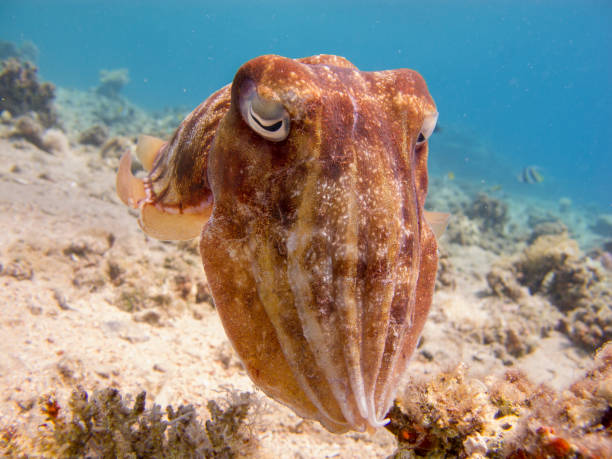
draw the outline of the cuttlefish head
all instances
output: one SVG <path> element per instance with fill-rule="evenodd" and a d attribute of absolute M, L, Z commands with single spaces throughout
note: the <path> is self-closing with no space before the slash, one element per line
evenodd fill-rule
<path fill-rule="evenodd" d="M 229 107 L 229 85 L 213 94 L 184 120 L 169 142 L 145 135 L 140 137 L 136 152 L 141 164 L 149 174 L 143 179 L 135 177 L 131 170 L 132 159 L 129 153 L 124 154 L 120 161 L 116 184 L 119 197 L 128 206 L 140 209 L 139 223 L 143 230 L 152 237 L 163 240 L 186 240 L 199 236 L 203 226 L 212 212 L 213 196 L 208 183 L 207 170 L 208 152 L 213 141 L 218 123 Z"/>
<path fill-rule="evenodd" d="M 131 175 L 129 157 L 122 158 L 117 183 L 119 194 L 125 203 L 141 209 L 141 227 L 155 237 L 177 239 L 201 235 L 201 253 L 205 270 L 223 326 L 256 386 L 305 417 L 315 419 L 331 431 L 368 430 L 383 425 L 401 376 L 420 336 L 431 302 L 437 266 L 437 246 L 434 231 L 444 227 L 446 216 L 423 211 L 427 187 L 427 141 L 435 126 L 438 113 L 422 77 L 410 69 L 363 73 L 344 58 L 326 55 L 294 60 L 276 56 L 262 56 L 242 65 L 231 84 L 211 96 L 187 118 L 167 145 L 145 139 L 139 157 L 152 170 L 144 181 Z"/>

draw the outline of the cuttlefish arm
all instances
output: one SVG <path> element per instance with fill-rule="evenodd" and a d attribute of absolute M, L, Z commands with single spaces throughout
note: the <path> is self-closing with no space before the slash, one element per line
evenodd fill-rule
<path fill-rule="evenodd" d="M 207 165 L 208 155 L 218 124 L 229 107 L 230 87 L 226 86 L 212 95 L 189 115 L 183 122 L 170 141 L 166 142 L 151 136 L 141 136 L 137 148 L 137 156 L 148 174 L 144 179 L 134 176 L 131 171 L 132 158 L 129 152 L 123 155 L 120 162 L 116 180 L 116 187 L 119 198 L 127 205 L 140 211 L 139 225 L 148 235 L 161 240 L 187 240 L 199 236 L 203 226 L 208 220 L 212 211 L 213 200 L 207 177 Z"/>
<path fill-rule="evenodd" d="M 146 171 L 150 172 L 153 168 L 154 163 L 161 149 L 166 143 L 164 140 L 152 136 L 144 135 L 139 136 L 136 152 L 136 155 Z"/>
<path fill-rule="evenodd" d="M 143 203 L 146 199 L 146 193 L 144 183 L 142 179 L 137 178 L 132 174 L 131 169 L 132 159 L 131 154 L 128 152 L 123 154 L 120 160 L 116 181 L 116 187 L 117 193 L 122 202 L 126 205 L 133 208 L 139 208 L 141 203 Z"/>

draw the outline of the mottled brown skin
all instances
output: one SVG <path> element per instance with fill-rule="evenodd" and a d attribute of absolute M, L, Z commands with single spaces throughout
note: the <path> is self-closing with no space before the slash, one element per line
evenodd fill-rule
<path fill-rule="evenodd" d="M 269 395 L 294 409 L 301 416 L 318 420 L 330 431 L 365 430 L 382 425 L 402 374 L 420 336 L 431 302 L 437 266 L 437 243 L 422 211 L 427 191 L 427 142 L 416 143 L 426 117 L 437 112 L 422 77 L 410 69 L 363 73 L 342 57 L 320 56 L 294 60 L 277 56 L 261 56 L 240 67 L 231 86 L 221 89 L 193 112 L 168 144 L 160 149 L 149 180 L 152 193 L 147 202 L 162 209 L 196 207 L 213 196 L 212 214 L 204 226 L 200 245 L 204 268 L 225 329 L 254 383 Z M 245 121 L 240 110 L 241 92 L 254 84 L 261 99 L 281 102 L 291 117 L 290 133 L 284 141 L 272 142 L 255 133 Z"/>

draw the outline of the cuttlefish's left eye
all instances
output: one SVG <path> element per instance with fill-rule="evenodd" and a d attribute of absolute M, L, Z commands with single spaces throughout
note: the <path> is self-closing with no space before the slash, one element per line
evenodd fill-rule
<path fill-rule="evenodd" d="M 290 128 L 290 118 L 288 113 L 284 106 L 279 102 L 270 100 L 265 100 L 258 95 L 256 90 L 252 90 L 250 97 L 246 97 L 242 103 L 241 111 L 244 119 L 251 129 L 264 138 L 269 141 L 278 142 L 287 138 Z"/>
<path fill-rule="evenodd" d="M 425 118 L 417 139 L 416 145 L 419 146 L 426 142 L 431 135 L 434 131 L 437 122 L 438 116 L 438 112 L 433 112 L 435 113 L 427 114 Z"/>

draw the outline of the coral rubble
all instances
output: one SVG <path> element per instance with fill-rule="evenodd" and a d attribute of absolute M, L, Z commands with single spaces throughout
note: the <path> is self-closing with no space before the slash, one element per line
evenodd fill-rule
<path fill-rule="evenodd" d="M 479 220 L 481 231 L 492 231 L 503 236 L 506 223 L 508 222 L 508 205 L 499 199 L 493 198 L 484 193 L 479 193 L 466 211 L 466 215 L 471 218 Z"/>
<path fill-rule="evenodd" d="M 56 123 L 56 115 L 52 103 L 54 98 L 55 88 L 52 83 L 39 83 L 37 77 L 37 68 L 29 62 L 21 62 L 15 59 L 9 59 L 1 63 L 2 67 L 0 74 L 0 111 L 9 111 L 14 117 L 31 112 L 36 112 L 44 126 L 48 127 Z"/>
<path fill-rule="evenodd" d="M 598 262 L 583 256 L 576 242 L 568 237 L 566 233 L 540 236 L 519 255 L 503 259 L 492 267 L 487 276 L 488 285 L 496 295 L 509 297 L 516 302 L 529 295 L 542 294 L 565 315 L 558 324 L 558 328 L 569 336 L 574 342 L 591 351 L 596 349 L 612 338 L 612 287 L 609 276 Z"/>
<path fill-rule="evenodd" d="M 484 457 L 498 458 L 557 457 L 562 458 L 585 457 L 608 457 L 612 448 L 612 343 L 598 352 L 591 371 L 571 386 L 570 391 L 556 392 L 543 385 L 537 386 L 530 382 L 525 375 L 516 371 L 508 371 L 503 378 L 491 377 L 484 381 L 467 378 L 464 366 L 439 375 L 428 381 L 410 383 L 389 413 L 390 422 L 386 427 L 397 437 L 398 447 L 392 458 Z"/>
<path fill-rule="evenodd" d="M 499 198 L 492 197 L 480 191 L 471 201 L 463 203 L 460 209 L 455 213 L 447 231 L 449 241 L 462 245 L 476 245 L 496 253 L 501 253 L 508 249 L 508 242 L 513 240 L 514 236 L 510 237 L 507 233 L 507 227 L 510 221 L 507 203 Z"/>
<path fill-rule="evenodd" d="M 137 395 L 131 407 L 122 398 L 118 390 L 112 388 L 96 391 L 91 396 L 79 386 L 72 394 L 67 407 L 62 407 L 51 393 L 40 396 L 39 407 L 45 418 L 45 423 L 41 425 L 35 438 L 24 438 L 14 426 L 7 426 L 1 431 L 0 450 L 11 457 L 140 457 L 153 457 L 230 458 L 253 449 L 255 445 L 245 428 L 247 415 L 253 406 L 253 399 L 250 393 L 235 394 L 223 409 L 214 401 L 207 402 L 211 417 L 204 425 L 199 421 L 193 405 L 182 405 L 175 409 L 168 405 L 164 414 L 158 404 L 146 409 L 146 395 L 144 391 Z"/>

